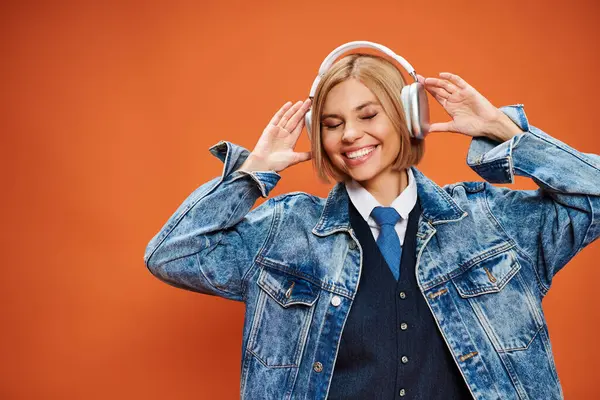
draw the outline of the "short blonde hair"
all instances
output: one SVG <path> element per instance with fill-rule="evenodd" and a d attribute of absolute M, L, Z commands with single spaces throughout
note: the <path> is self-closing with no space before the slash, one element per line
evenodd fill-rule
<path fill-rule="evenodd" d="M 325 182 L 329 183 L 329 177 L 339 182 L 349 179 L 347 175 L 335 167 L 324 150 L 321 138 L 321 116 L 327 96 L 331 89 L 340 83 L 353 78 L 358 80 L 373 92 L 391 121 L 393 126 L 400 138 L 400 150 L 392 168 L 396 170 L 401 170 L 419 164 L 424 152 L 424 145 L 423 140 L 411 138 L 406 124 L 404 111 L 400 98 L 401 90 L 406 84 L 398 68 L 384 58 L 378 56 L 365 54 L 353 54 L 343 58 L 334 64 L 322 78 L 316 90 L 312 105 L 311 136 L 311 145 L 313 164 L 320 179 Z"/>

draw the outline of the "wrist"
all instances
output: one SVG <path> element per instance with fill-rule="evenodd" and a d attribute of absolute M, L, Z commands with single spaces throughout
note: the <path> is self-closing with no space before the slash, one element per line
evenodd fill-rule
<path fill-rule="evenodd" d="M 519 126 L 512 121 L 508 116 L 499 110 L 496 118 L 489 123 L 486 130 L 486 136 L 491 139 L 501 143 L 511 139 L 512 138 L 517 135 L 524 133 Z"/>
<path fill-rule="evenodd" d="M 266 171 L 270 170 L 266 162 L 262 159 L 251 153 L 246 160 L 238 170 L 243 170 L 249 172 Z"/>

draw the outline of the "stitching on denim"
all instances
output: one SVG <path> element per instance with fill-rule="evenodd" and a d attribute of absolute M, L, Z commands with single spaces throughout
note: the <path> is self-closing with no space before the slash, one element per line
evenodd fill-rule
<path fill-rule="evenodd" d="M 231 172 L 228 167 L 233 150 L 229 142 L 221 141 L 216 145 L 215 145 L 210 148 L 215 148 L 222 144 L 225 144 L 226 150 L 225 159 L 223 163 L 223 169 L 218 181 L 211 187 L 208 187 L 205 191 L 198 194 L 198 198 L 193 202 L 184 210 L 181 213 L 176 219 L 172 221 L 172 225 L 165 231 L 164 235 L 160 241 L 150 253 L 146 261 L 146 264 L 157 250 L 164 242 L 168 236 L 169 236 L 191 209 L 195 207 L 196 204 L 214 191 L 219 186 L 223 183 L 227 176 L 229 176 Z"/>
<path fill-rule="evenodd" d="M 575 253 L 578 253 L 588 242 L 588 236 L 596 223 L 594 220 L 595 213 L 593 205 L 593 203 L 590 196 L 586 195 L 590 208 L 591 220 L 591 222 L 588 227 L 584 236 L 583 243 L 579 250 Z"/>
<path fill-rule="evenodd" d="M 254 256 L 251 266 L 248 269 L 243 275 L 241 279 L 242 281 L 241 285 L 242 297 L 246 300 L 247 289 L 249 285 L 249 278 L 257 266 L 257 260 L 267 246 L 271 239 L 277 222 L 278 222 L 279 210 L 279 203 L 273 200 L 267 200 L 263 207 L 268 207 L 270 202 L 273 202 L 272 209 L 272 217 L 270 226 L 266 236 L 263 243 Z"/>
<path fill-rule="evenodd" d="M 517 351 L 523 351 L 528 349 L 538 335 L 541 329 L 542 330 L 544 326 L 543 324 L 537 328 L 535 332 L 532 336 L 531 338 L 524 346 L 505 349 L 497 349 L 498 353 L 511 353 Z"/>
<path fill-rule="evenodd" d="M 274 365 L 269 365 L 264 362 L 256 353 L 249 348 L 246 350 L 251 353 L 257 360 L 267 368 L 271 369 L 290 368 L 296 367 L 298 366 L 294 364 Z"/>
<path fill-rule="evenodd" d="M 277 297 L 280 292 L 279 288 L 272 285 L 265 279 L 261 280 L 259 276 L 258 285 L 275 301 L 282 307 L 286 308 L 291 305 L 304 305 L 309 307 L 313 306 L 319 296 L 319 291 L 314 292 L 313 296 L 309 296 L 305 295 L 298 299 L 298 300 L 285 303 Z M 269 274 L 267 270 L 263 269 L 260 275 Z"/>
<path fill-rule="evenodd" d="M 521 286 L 522 286 L 526 301 L 535 320 L 535 321 L 540 327 L 544 325 L 544 319 L 543 314 L 541 310 L 541 300 L 539 300 L 539 304 L 536 300 L 535 294 L 531 291 L 527 281 L 524 279 L 523 274 L 519 274 L 516 278 Z"/>
<path fill-rule="evenodd" d="M 193 254 L 196 258 L 198 265 L 198 270 L 200 274 L 206 283 L 210 288 L 216 292 L 226 294 L 230 296 L 222 296 L 225 297 L 233 298 L 239 301 L 243 300 L 243 296 L 239 296 L 239 294 L 226 290 L 214 285 L 208 278 L 204 272 L 200 267 L 201 262 L 199 256 L 200 251 Z M 217 247 L 215 246 L 211 246 L 212 248 Z M 207 249 L 202 249 L 205 250 Z"/>
<path fill-rule="evenodd" d="M 531 178 L 538 182 L 542 183 L 542 184 L 548 188 L 553 189 L 551 190 L 560 194 L 564 194 L 565 192 L 551 185 L 547 182 L 546 181 L 534 176 L 530 173 L 521 168 L 517 167 L 513 168 L 520 173 L 519 175 Z M 541 189 L 548 192 L 548 190 L 542 187 L 539 188 Z"/>
<path fill-rule="evenodd" d="M 523 388 L 520 381 L 518 380 L 518 376 L 515 371 L 511 361 L 507 356 L 503 355 L 507 353 L 499 353 L 501 362 L 503 363 L 507 371 L 512 383 L 518 394 L 520 398 L 527 399 L 527 394 Z"/>
<path fill-rule="evenodd" d="M 530 133 L 537 138 L 549 144 L 550 145 L 560 149 L 564 151 L 578 159 L 588 165 L 600 172 L 600 169 L 590 160 L 581 156 L 583 155 L 577 151 L 573 151 L 568 145 L 564 144 L 557 140 L 556 143 L 543 136 L 536 132 L 540 128 L 531 127 L 534 128 L 530 130 Z"/>
<path fill-rule="evenodd" d="M 446 282 L 460 275 L 470 268 L 472 267 L 472 265 L 483 261 L 498 254 L 511 249 L 514 247 L 514 243 L 506 242 L 487 251 L 473 258 L 458 268 L 446 274 L 437 277 L 429 281 L 422 287 L 427 290 L 433 287 Z"/>
<path fill-rule="evenodd" d="M 524 257 L 528 259 L 532 266 L 537 280 L 538 286 L 541 290 L 542 295 L 544 295 L 548 292 L 549 288 L 545 286 L 537 270 L 537 265 L 531 257 L 517 242 L 507 231 L 493 213 L 490 206 L 488 198 L 488 194 L 487 189 L 484 193 L 484 203 L 486 207 L 489 211 L 490 215 L 496 223 L 504 233 L 514 244 L 517 249 Z"/>
<path fill-rule="evenodd" d="M 308 334 L 310 330 L 310 326 L 317 308 L 312 305 L 309 310 L 305 313 L 309 315 L 304 316 L 306 320 L 302 329 L 300 333 L 300 337 L 296 351 L 294 355 L 294 361 L 296 366 L 299 365 L 302 359 L 302 355 L 305 351 L 308 339 Z M 296 377 L 294 377 L 294 381 L 291 386 L 293 387 L 296 378 L 298 373 L 296 370 Z"/>
<path fill-rule="evenodd" d="M 511 265 L 511 269 L 503 277 L 498 283 L 493 285 L 471 290 L 462 290 L 456 282 L 454 282 L 461 297 L 475 297 L 483 294 L 496 293 L 502 290 L 508 281 L 513 278 L 520 269 L 521 265 L 514 259 L 514 265 Z"/>
<path fill-rule="evenodd" d="M 188 205 L 187 209 L 182 210 L 180 215 L 171 222 L 171 226 L 167 228 L 159 242 L 155 246 L 150 253 L 145 262 L 148 263 L 149 261 L 158 249 L 164 242 L 166 239 L 173 231 L 192 208 L 200 201 L 208 195 L 211 191 L 222 183 L 223 180 L 222 177 L 212 187 L 208 187 L 205 191 L 198 194 L 199 197 L 192 204 Z"/>
<path fill-rule="evenodd" d="M 446 297 L 446 301 L 450 301 L 453 305 L 453 309 L 457 311 L 454 316 L 459 318 L 460 322 L 456 324 L 463 327 L 463 332 L 466 332 L 469 338 L 470 342 L 477 351 L 476 343 L 473 339 L 469 330 L 465 328 L 466 324 L 460 312 L 458 312 L 458 306 L 454 300 L 454 296 L 450 295 Z M 420 286 L 420 291 L 423 296 L 424 297 L 429 309 L 433 316 L 435 322 L 439 329 L 441 334 L 448 346 L 453 347 L 447 339 L 444 333 L 442 327 L 442 323 L 438 319 L 437 315 L 434 311 L 434 307 L 437 309 L 441 308 L 435 303 L 427 301 L 427 300 L 422 288 Z M 475 393 L 478 392 L 477 388 L 470 384 L 468 379 L 466 379 L 466 375 L 461 366 L 456 360 L 454 348 L 450 348 L 450 352 L 461 374 L 467 383 L 467 385 L 471 393 Z M 490 376 L 486 366 L 483 362 L 482 365 L 485 370 Z"/>
<path fill-rule="evenodd" d="M 547 328 L 545 325 L 540 331 L 540 336 L 542 336 L 541 340 L 545 350 L 547 360 L 552 372 L 553 379 L 557 387 L 560 391 L 562 397 L 562 390 L 558 376 L 555 363 L 552 354 L 552 350 L 550 346 L 550 340 L 547 334 Z"/>
<path fill-rule="evenodd" d="M 305 280 L 322 289 L 338 294 L 342 295 L 348 299 L 352 299 L 350 292 L 344 288 L 339 287 L 334 284 L 325 283 L 319 280 L 317 280 L 312 276 L 290 268 L 286 265 L 278 262 L 274 260 L 268 259 L 261 255 L 257 258 L 257 262 L 263 265 L 297 277 Z"/>

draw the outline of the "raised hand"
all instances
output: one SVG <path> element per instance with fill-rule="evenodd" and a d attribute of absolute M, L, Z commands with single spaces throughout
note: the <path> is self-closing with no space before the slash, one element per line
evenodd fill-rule
<path fill-rule="evenodd" d="M 504 140 L 510 136 L 521 132 L 517 126 L 511 123 L 506 116 L 474 88 L 457 75 L 445 72 L 439 74 L 441 79 L 435 78 L 424 78 L 418 74 L 418 81 L 424 85 L 426 90 L 432 95 L 451 117 L 451 121 L 439 123 L 431 123 L 430 132 L 440 131 L 461 133 L 472 137 L 487 136 L 500 140 Z M 501 124 L 503 129 L 498 130 Z"/>
<path fill-rule="evenodd" d="M 263 132 L 254 149 L 246 161 L 240 169 L 248 171 L 261 171 L 272 170 L 278 172 L 283 170 L 288 167 L 304 161 L 310 160 L 311 156 L 310 152 L 295 152 L 294 148 L 301 132 L 304 126 L 304 116 L 309 109 L 312 101 L 308 99 L 304 101 L 299 101 L 294 104 L 288 102 L 282 106 L 280 110 L 275 114 Z"/>

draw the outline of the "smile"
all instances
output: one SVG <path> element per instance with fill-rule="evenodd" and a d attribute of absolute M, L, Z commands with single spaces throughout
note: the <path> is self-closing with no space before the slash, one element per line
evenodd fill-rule
<path fill-rule="evenodd" d="M 371 147 L 367 147 L 353 152 L 345 153 L 344 154 L 347 158 L 351 159 L 355 159 L 366 156 L 367 155 L 374 151 L 377 146 L 373 146 Z"/>
<path fill-rule="evenodd" d="M 341 154 L 344 156 L 346 166 L 347 165 L 350 169 L 351 168 L 357 167 L 365 163 L 375 154 L 375 150 L 380 146 L 378 145 L 366 147 L 356 151 Z"/>

